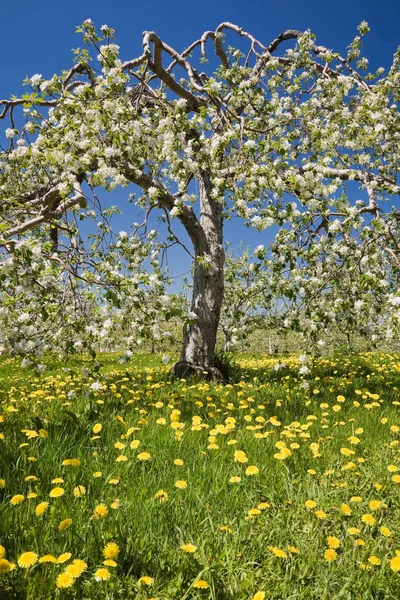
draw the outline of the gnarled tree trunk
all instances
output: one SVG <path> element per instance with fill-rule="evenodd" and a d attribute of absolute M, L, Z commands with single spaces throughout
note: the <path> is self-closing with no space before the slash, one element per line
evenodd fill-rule
<path fill-rule="evenodd" d="M 195 316 L 191 322 L 185 325 L 183 347 L 179 361 L 174 367 L 175 374 L 182 377 L 194 374 L 200 376 L 208 375 L 222 378 L 218 370 L 213 367 L 213 363 L 224 288 L 224 262 L 222 205 L 211 198 L 212 183 L 208 173 L 203 171 L 200 183 L 200 220 L 201 234 L 194 243 L 195 256 L 194 260 L 193 289 L 191 311 Z"/>

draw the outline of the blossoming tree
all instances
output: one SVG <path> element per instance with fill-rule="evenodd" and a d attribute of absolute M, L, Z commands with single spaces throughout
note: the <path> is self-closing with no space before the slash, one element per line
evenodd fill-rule
<path fill-rule="evenodd" d="M 226 22 L 207 32 L 181 53 L 151 32 L 143 33 L 143 53 L 135 59 L 121 60 L 112 29 L 104 25 L 99 35 L 90 19 L 79 28 L 89 49 L 76 51 L 75 64 L 70 70 L 45 81 L 39 73 L 28 80 L 32 91 L 19 98 L 0 101 L 0 118 L 10 118 L 6 133 L 11 146 L 0 154 L 0 230 L 3 252 L 12 255 L 23 236 L 32 236 L 33 229 L 53 226 L 53 246 L 44 250 L 54 257 L 56 231 L 68 238 L 67 215 L 84 217 L 88 200 L 96 187 L 139 186 L 143 192 L 136 202 L 148 212 L 159 210 L 172 232 L 174 218 L 184 226 L 193 248 L 193 287 L 191 311 L 185 326 L 181 356 L 175 373 L 211 371 L 224 290 L 223 219 L 241 218 L 259 231 L 275 225 L 279 229 L 270 251 L 271 270 L 270 290 L 293 301 L 295 307 L 305 302 L 309 310 L 302 312 L 302 324 L 294 310 L 292 322 L 315 331 L 321 311 L 330 295 L 349 294 L 368 315 L 372 295 L 379 293 L 383 304 L 393 308 L 390 314 L 395 327 L 398 321 L 396 270 L 399 265 L 398 225 L 400 212 L 389 204 L 400 191 L 398 180 L 400 125 L 398 105 L 400 97 L 400 50 L 388 72 L 367 73 L 368 61 L 360 57 L 361 37 L 369 30 L 364 21 L 346 56 L 317 45 L 311 32 L 287 30 L 267 45 L 236 25 Z M 225 40 L 236 35 L 243 52 L 227 45 Z M 207 57 L 213 50 L 217 66 L 207 69 Z M 340 284 L 345 271 L 350 288 Z M 97 63 L 91 60 L 90 49 L 96 49 Z"/>

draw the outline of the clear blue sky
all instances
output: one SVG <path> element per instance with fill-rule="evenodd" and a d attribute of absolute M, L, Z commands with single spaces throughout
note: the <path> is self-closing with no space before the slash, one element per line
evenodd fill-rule
<path fill-rule="evenodd" d="M 357 33 L 356 27 L 363 20 L 367 20 L 372 30 L 365 40 L 364 53 L 369 60 L 371 69 L 388 65 L 400 41 L 399 25 L 400 19 L 400 0 L 336 0 L 330 3 L 323 0 L 245 0 L 201 0 L 203 2 L 154 0 L 150 2 L 89 0 L 36 0 L 20 0 L 2 3 L 0 22 L 0 53 L 1 57 L 0 98 L 7 98 L 22 91 L 21 83 L 25 76 L 41 72 L 45 78 L 71 66 L 71 49 L 83 45 L 80 35 L 74 33 L 76 26 L 89 17 L 99 26 L 106 24 L 115 28 L 123 59 L 133 58 L 141 52 L 141 35 L 144 30 L 153 30 L 178 50 L 185 48 L 205 30 L 215 29 L 221 21 L 231 21 L 245 28 L 266 44 L 282 31 L 291 28 L 303 30 L 309 28 L 316 34 L 318 43 L 343 52 Z M 225 228 L 226 237 L 236 246 L 240 241 L 253 247 L 260 243 L 268 243 L 270 233 L 259 234 L 243 227 L 239 223 L 229 222 Z M 105 202 L 119 205 L 124 211 L 124 218 L 116 221 L 116 229 L 129 230 L 129 224 L 139 218 L 125 201 L 126 189 L 107 195 Z M 174 272 L 187 269 L 188 261 L 175 252 L 171 258 L 174 264 Z M 0 123 L 0 130 L 7 125 Z"/>

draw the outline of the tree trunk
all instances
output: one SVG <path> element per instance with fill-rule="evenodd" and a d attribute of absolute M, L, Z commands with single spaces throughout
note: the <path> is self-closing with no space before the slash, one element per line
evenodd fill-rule
<path fill-rule="evenodd" d="M 183 347 L 179 361 L 174 367 L 175 374 L 179 376 L 196 375 L 222 378 L 219 371 L 213 367 L 213 363 L 224 288 L 224 262 L 222 205 L 211 198 L 212 184 L 208 173 L 203 171 L 200 183 L 200 223 L 202 235 L 194 242 L 195 249 L 193 280 L 193 291 L 191 307 L 191 311 L 195 317 L 191 322 L 185 325 Z"/>

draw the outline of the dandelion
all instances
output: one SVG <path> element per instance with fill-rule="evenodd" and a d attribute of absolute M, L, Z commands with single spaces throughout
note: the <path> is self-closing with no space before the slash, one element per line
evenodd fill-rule
<path fill-rule="evenodd" d="M 3 545 L 0 545 L 0 559 L 5 557 L 4 556 L 6 555 L 6 551 Z"/>
<path fill-rule="evenodd" d="M 232 476 L 231 478 L 230 476 L 229 482 L 232 483 L 239 483 L 241 481 L 241 477 L 239 476 Z"/>
<path fill-rule="evenodd" d="M 317 503 L 315 501 L 311 500 L 306 500 L 305 503 L 304 502 L 306 508 L 310 509 L 314 509 L 317 505 Z"/>
<path fill-rule="evenodd" d="M 123 454 L 119 455 L 116 459 L 116 462 L 124 462 L 128 461 L 128 457 L 125 455 L 121 455 Z"/>
<path fill-rule="evenodd" d="M 154 498 L 159 500 L 160 503 L 164 503 L 164 502 L 168 501 L 168 494 L 165 490 L 161 489 L 159 490 L 158 490 L 154 496 Z"/>
<path fill-rule="evenodd" d="M 179 489 L 183 489 L 187 488 L 188 485 L 186 481 L 184 480 L 177 480 L 175 483 L 175 487 L 177 487 Z"/>
<path fill-rule="evenodd" d="M 6 484 L 5 479 L 0 479 L 0 489 L 4 489 Z"/>
<path fill-rule="evenodd" d="M 138 581 L 138 583 L 142 583 L 145 585 L 149 586 L 153 584 L 155 579 L 149 576 L 142 576 Z"/>
<path fill-rule="evenodd" d="M 327 518 L 327 514 L 325 512 L 321 510 L 316 510 L 314 514 L 316 515 L 318 519 L 322 520 L 326 520 Z"/>
<path fill-rule="evenodd" d="M 142 452 L 137 456 L 138 460 L 145 462 L 151 459 L 151 455 L 147 452 Z"/>
<path fill-rule="evenodd" d="M 204 580 L 202 580 L 200 579 L 193 583 L 193 587 L 197 589 L 206 589 L 210 587 L 208 583 Z"/>
<path fill-rule="evenodd" d="M 188 544 L 184 544 L 179 547 L 187 553 L 192 553 L 196 552 L 197 548 L 198 547 L 194 545 L 189 543 Z"/>
<path fill-rule="evenodd" d="M 254 595 L 252 600 L 264 600 L 265 598 L 265 592 L 261 591 L 259 591 Z"/>
<path fill-rule="evenodd" d="M 102 519 L 107 517 L 109 511 L 108 510 L 107 506 L 103 504 L 99 504 L 101 505 L 96 506 L 94 510 L 93 517 L 97 519 Z"/>
<path fill-rule="evenodd" d="M 41 502 L 36 506 L 35 511 L 36 516 L 40 516 L 44 514 L 47 510 L 49 505 L 49 502 Z"/>
<path fill-rule="evenodd" d="M 78 498 L 84 496 L 86 493 L 86 488 L 82 485 L 78 485 L 80 486 L 75 487 L 73 491 L 73 495 Z"/>
<path fill-rule="evenodd" d="M 54 487 L 50 492 L 49 496 L 52 498 L 57 498 L 63 496 L 65 492 L 65 489 L 60 487 Z"/>
<path fill-rule="evenodd" d="M 380 528 L 380 533 L 386 537 L 391 537 L 392 534 L 391 533 L 390 529 L 384 526 L 383 526 L 381 527 Z"/>
<path fill-rule="evenodd" d="M 364 514 L 361 518 L 362 522 L 370 526 L 374 526 L 376 524 L 376 520 L 372 515 L 367 513 L 368 514 Z"/>
<path fill-rule="evenodd" d="M 343 514 L 347 516 L 350 516 L 352 513 L 352 511 L 350 507 L 346 504 L 341 504 L 340 509 Z"/>
<path fill-rule="evenodd" d="M 96 434 L 100 433 L 103 427 L 102 424 L 98 423 L 93 426 L 92 431 L 95 435 Z"/>
<path fill-rule="evenodd" d="M 20 556 L 17 561 L 19 566 L 22 568 L 29 568 L 35 564 L 38 560 L 38 555 L 34 552 L 29 551 L 22 554 Z"/>
<path fill-rule="evenodd" d="M 370 510 L 374 511 L 380 509 L 382 506 L 382 502 L 377 500 L 372 500 L 369 502 L 369 506 Z"/>
<path fill-rule="evenodd" d="M 67 552 L 63 553 L 58 557 L 57 562 L 58 564 L 62 564 L 66 562 L 71 558 L 72 554 L 70 552 Z"/>
<path fill-rule="evenodd" d="M 338 554 L 337 553 L 333 548 L 330 548 L 325 551 L 324 557 L 328 562 L 332 562 L 336 560 L 338 558 Z"/>
<path fill-rule="evenodd" d="M 87 564 L 85 561 L 78 559 L 74 559 L 71 564 L 66 567 L 65 572 L 70 574 L 73 578 L 77 578 L 81 576 L 87 569 Z"/>
<path fill-rule="evenodd" d="M 372 555 L 368 558 L 368 562 L 373 565 L 376 566 L 382 565 L 381 564 L 381 559 L 378 557 L 374 555 Z"/>
<path fill-rule="evenodd" d="M 62 463 L 63 466 L 70 466 L 77 467 L 81 465 L 81 463 L 80 459 L 76 458 L 71 458 L 73 459 L 65 459 Z"/>
<path fill-rule="evenodd" d="M 347 533 L 350 535 L 358 535 L 360 533 L 360 529 L 355 527 L 351 527 L 347 529 Z"/>
<path fill-rule="evenodd" d="M 96 478 L 100 478 L 102 476 L 102 472 L 98 471 L 97 471 L 93 473 L 93 477 Z"/>
<path fill-rule="evenodd" d="M 57 562 L 57 558 L 50 554 L 48 554 L 41 557 L 39 559 L 39 564 L 43 564 L 50 563 L 56 564 Z"/>
<path fill-rule="evenodd" d="M 103 550 L 103 555 L 105 559 L 116 559 L 119 553 L 119 547 L 117 543 L 113 542 L 108 542 L 110 543 L 107 543 Z"/>
<path fill-rule="evenodd" d="M 245 463 L 249 460 L 248 459 L 246 455 L 243 451 L 239 450 L 236 450 L 234 454 L 234 462 Z"/>
<path fill-rule="evenodd" d="M 7 573 L 15 569 L 15 564 L 10 562 L 6 559 L 5 558 L 1 558 L 0 561 L 0 574 L 5 573 Z"/>
<path fill-rule="evenodd" d="M 63 531 L 67 529 L 72 523 L 72 519 L 68 518 L 66 518 L 59 523 L 58 527 L 59 531 Z"/>
<path fill-rule="evenodd" d="M 247 467 L 246 471 L 246 475 L 249 476 L 257 475 L 259 472 L 259 468 L 258 470 L 257 466 L 252 465 L 248 467 Z"/>
<path fill-rule="evenodd" d="M 98 581 L 105 581 L 111 578 L 111 572 L 106 568 L 100 568 L 98 569 L 97 569 L 94 575 L 95 580 Z"/>
<path fill-rule="evenodd" d="M 12 505 L 16 505 L 21 504 L 24 500 L 25 499 L 24 495 L 20 494 L 16 494 L 18 495 L 15 495 L 11 498 L 10 503 Z"/>
<path fill-rule="evenodd" d="M 396 572 L 400 571 L 400 553 L 397 549 L 396 552 L 396 556 L 391 559 L 389 564 L 392 571 Z"/>
<path fill-rule="evenodd" d="M 61 589 L 71 587 L 73 584 L 75 580 L 74 576 L 70 573 L 66 571 L 62 572 L 64 573 L 60 573 L 57 577 L 56 582 L 56 586 Z"/>
<path fill-rule="evenodd" d="M 336 549 L 340 547 L 340 541 L 337 537 L 333 536 L 328 536 L 327 539 L 327 543 L 328 547 L 332 549 Z"/>
<path fill-rule="evenodd" d="M 174 462 L 175 465 L 178 466 L 182 466 L 184 465 L 184 461 L 181 459 L 175 459 Z"/>

